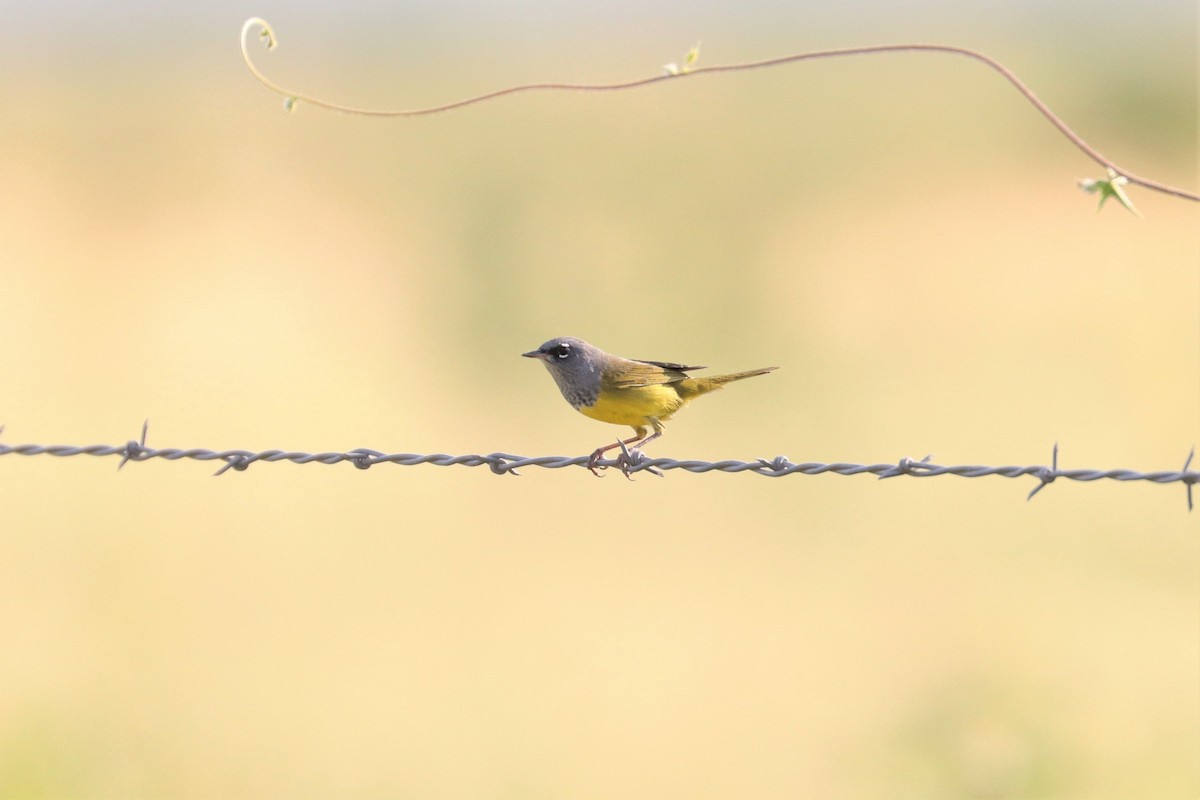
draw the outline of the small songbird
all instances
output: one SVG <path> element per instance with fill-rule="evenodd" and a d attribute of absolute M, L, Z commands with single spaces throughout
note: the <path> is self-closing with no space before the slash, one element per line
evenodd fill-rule
<path fill-rule="evenodd" d="M 778 367 L 770 367 L 710 377 L 690 377 L 687 373 L 704 367 L 654 361 L 632 360 L 610 354 L 578 338 L 562 337 L 547 341 L 537 349 L 521 355 L 542 360 L 567 402 L 585 416 L 608 423 L 631 426 L 635 431 L 635 437 L 598 448 L 590 457 L 588 467 L 597 475 L 596 464 L 604 453 L 617 447 L 636 444 L 636 451 L 662 435 L 665 421 L 690 401 L 734 381 L 767 373 Z M 648 428 L 655 432 L 647 437 Z"/>

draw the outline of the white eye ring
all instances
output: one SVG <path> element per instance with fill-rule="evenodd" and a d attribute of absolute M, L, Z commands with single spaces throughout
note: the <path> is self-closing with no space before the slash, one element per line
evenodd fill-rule
<path fill-rule="evenodd" d="M 558 346 L 558 349 L 561 351 L 557 354 L 557 358 L 564 359 L 568 357 L 570 353 L 570 344 L 563 343 Z"/>

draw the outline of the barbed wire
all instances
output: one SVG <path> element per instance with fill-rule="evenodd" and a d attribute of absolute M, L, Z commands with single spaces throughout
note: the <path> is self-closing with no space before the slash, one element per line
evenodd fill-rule
<path fill-rule="evenodd" d="M 224 462 L 214 475 L 219 476 L 231 469 L 244 472 L 252 463 L 286 461 L 298 464 L 318 463 L 330 465 L 345 462 L 364 470 L 378 464 L 488 467 L 493 473 L 517 475 L 520 468 L 535 467 L 554 469 L 569 467 L 618 468 L 627 478 L 642 470 L 662 477 L 663 471 L 680 469 L 691 473 L 722 472 L 730 473 L 747 472 L 768 477 L 832 473 L 847 476 L 871 473 L 880 479 L 904 476 L 922 478 L 950 475 L 971 478 L 998 476 L 1010 478 L 1032 476 L 1040 482 L 1027 494 L 1027 500 L 1058 479 L 1086 482 L 1112 480 L 1120 482 L 1145 481 L 1159 484 L 1184 483 L 1189 511 L 1193 509 L 1193 486 L 1200 481 L 1200 471 L 1190 470 L 1195 448 L 1188 455 L 1181 470 L 1145 472 L 1128 469 L 1059 469 L 1057 443 L 1053 447 L 1051 465 L 1010 466 L 957 465 L 945 466 L 932 463 L 930 455 L 918 461 L 905 457 L 894 463 L 859 464 L 851 463 L 791 462 L 786 456 L 750 461 L 731 460 L 709 461 L 649 457 L 637 450 L 628 450 L 622 445 L 620 454 L 614 459 L 602 459 L 592 464 L 589 456 L 523 456 L 506 453 L 452 455 L 444 454 L 385 453 L 367 448 L 317 453 L 277 450 L 252 451 L 236 449 L 216 451 L 203 448 L 154 448 L 146 445 L 148 421 L 143 425 L 140 438 L 121 445 L 0 445 L 0 456 L 8 455 L 69 457 L 82 455 L 120 457 L 119 470 L 128 463 L 160 459 L 175 461 L 183 459 Z"/>

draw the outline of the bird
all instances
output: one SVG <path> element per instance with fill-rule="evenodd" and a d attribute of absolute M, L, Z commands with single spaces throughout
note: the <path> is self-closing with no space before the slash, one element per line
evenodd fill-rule
<path fill-rule="evenodd" d="M 559 337 L 547 341 L 536 349 L 521 354 L 542 361 L 570 405 L 585 416 L 604 422 L 632 427 L 635 433 L 633 437 L 600 447 L 591 454 L 587 467 L 598 476 L 597 463 L 604 453 L 615 448 L 633 445 L 633 450 L 638 451 L 663 434 L 665 422 L 692 400 L 735 381 L 775 371 L 775 366 L 708 377 L 690 377 L 689 372 L 707 368 L 670 362 L 629 359 L 614 355 L 576 337 Z M 623 470 L 628 478 L 628 465 L 623 463 Z"/>

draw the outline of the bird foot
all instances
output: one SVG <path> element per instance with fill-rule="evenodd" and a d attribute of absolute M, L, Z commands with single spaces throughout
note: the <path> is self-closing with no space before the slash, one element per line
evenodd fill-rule
<path fill-rule="evenodd" d="M 607 467 L 598 467 L 598 462 L 608 448 L 609 447 L 602 447 L 592 453 L 587 463 L 587 467 L 596 477 L 603 477 L 602 473 L 598 471 Z"/>

